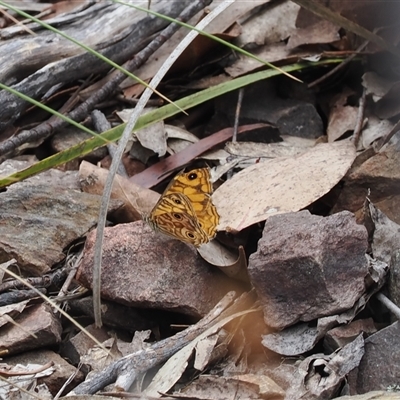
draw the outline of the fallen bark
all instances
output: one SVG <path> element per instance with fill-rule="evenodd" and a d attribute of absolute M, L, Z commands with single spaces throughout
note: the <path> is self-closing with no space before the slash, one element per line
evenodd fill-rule
<path fill-rule="evenodd" d="M 0 81 L 10 86 L 15 90 L 38 100 L 55 85 L 63 85 L 93 74 L 104 74 L 110 69 L 109 65 L 91 54 L 85 52 L 82 48 L 53 32 L 43 29 L 34 36 L 27 35 L 19 39 L 9 38 L 0 45 Z M 102 2 L 91 5 L 85 10 L 76 14 L 74 18 L 60 22 L 49 20 L 47 23 L 56 25 L 58 29 L 100 52 L 101 54 L 119 64 L 126 62 L 148 43 L 149 37 L 170 23 L 165 20 L 120 4 L 108 2 Z M 10 126 L 30 104 L 20 98 L 4 90 L 0 94 L 0 99 L 2 106 L 0 113 L 0 131 Z M 177 0 L 173 1 L 155 1 L 151 3 L 152 10 L 174 18 L 178 16 L 191 2 L 187 0 Z M 0 36 L 5 34 L 0 30 Z"/>

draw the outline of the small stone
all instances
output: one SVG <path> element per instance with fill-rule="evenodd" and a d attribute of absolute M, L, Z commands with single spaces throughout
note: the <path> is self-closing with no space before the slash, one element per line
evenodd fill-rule
<path fill-rule="evenodd" d="M 337 327 L 330 330 L 326 333 L 324 340 L 324 348 L 329 352 L 333 352 L 351 342 L 362 332 L 366 333 L 368 335 L 374 334 L 377 330 L 371 317 L 370 319 L 356 320 L 347 325 Z"/>
<path fill-rule="evenodd" d="M 72 376 L 74 376 L 70 384 L 66 386 L 64 393 L 66 393 L 71 390 L 78 384 L 83 381 L 84 377 L 82 371 L 77 371 L 75 367 L 71 365 L 56 353 L 48 350 L 40 350 L 27 352 L 20 355 L 5 358 L 3 361 L 10 365 L 15 365 L 19 364 L 23 365 L 32 364 L 36 364 L 45 365 L 51 362 L 53 363 L 54 371 L 51 375 L 37 378 L 37 383 L 40 384 L 45 383 L 52 395 L 55 396 L 67 380 Z"/>
<path fill-rule="evenodd" d="M 400 225 L 400 219 L 398 211 L 400 200 L 399 192 L 400 182 L 400 172 L 398 166 L 400 162 L 400 153 L 395 146 L 390 146 L 368 159 L 359 166 L 350 170 L 344 180 L 344 186 L 333 211 L 349 210 L 353 212 L 362 209 L 364 201 L 366 196 L 385 214 L 392 220 Z M 369 194 L 369 188 L 371 189 Z"/>
<path fill-rule="evenodd" d="M 87 354 L 90 349 L 96 345 L 92 339 L 85 334 L 87 333 L 80 331 L 74 336 L 70 339 L 63 343 L 61 347 L 61 355 L 65 358 L 69 360 L 72 364 L 77 366 L 81 361 L 81 357 Z M 94 324 L 87 326 L 84 328 L 92 335 L 101 343 L 111 338 L 104 327 L 100 328 L 96 328 Z M 85 374 L 89 372 L 88 368 L 84 364 L 82 369 Z"/>
<path fill-rule="evenodd" d="M 58 343 L 61 341 L 61 336 L 62 328 L 60 320 L 54 313 L 51 307 L 46 303 L 34 305 L 25 309 L 15 320 L 16 324 L 9 323 L 0 328 L 0 352 L 2 356 L 10 355 Z"/>
<path fill-rule="evenodd" d="M 245 91 L 240 114 L 241 121 L 247 123 L 255 123 L 262 122 L 274 125 L 278 128 L 280 135 L 288 135 L 306 138 L 318 138 L 324 134 L 322 120 L 313 103 L 313 98 L 309 91 L 302 91 L 297 99 L 287 97 L 283 98 L 277 95 L 278 90 L 274 84 L 266 80 L 256 84 L 248 86 Z M 215 103 L 216 107 L 216 111 L 220 116 L 225 114 L 228 122 L 228 127 L 233 125 L 237 100 L 237 93 L 229 93 L 216 99 Z M 276 137 L 276 133 L 271 132 L 271 137 Z M 293 90 L 292 86 L 289 90 Z"/>

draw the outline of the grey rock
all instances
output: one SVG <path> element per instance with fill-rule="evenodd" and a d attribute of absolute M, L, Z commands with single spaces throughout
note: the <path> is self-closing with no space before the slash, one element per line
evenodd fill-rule
<path fill-rule="evenodd" d="M 57 186 L 37 185 L 33 186 L 23 185 L 0 194 L 0 262 L 15 258 L 20 268 L 36 276 L 41 275 L 49 271 L 53 265 L 64 259 L 65 255 L 64 250 L 71 242 L 85 234 L 97 224 L 100 200 L 100 196 L 84 193 L 80 191 Z M 116 210 L 122 203 L 113 200 L 109 209 Z"/>
<path fill-rule="evenodd" d="M 133 307 L 156 309 L 177 312 L 197 317 L 203 316 L 230 290 L 241 291 L 240 287 L 235 281 L 228 278 L 216 268 L 209 265 L 198 255 L 194 247 L 159 233 L 153 232 L 149 226 L 142 221 L 138 221 L 130 224 L 121 224 L 114 227 L 106 228 L 104 235 L 101 286 L 101 292 L 102 298 L 110 300 Z M 92 286 L 93 251 L 95 236 L 95 232 L 91 232 L 87 238 L 82 262 L 77 273 L 77 280 L 86 287 Z"/>
<path fill-rule="evenodd" d="M 400 325 L 398 321 L 383 329 L 372 335 L 365 340 L 365 353 L 358 368 L 357 377 L 351 388 L 351 393 L 363 394 L 375 390 L 387 390 L 391 388 L 399 388 L 400 376 Z"/>
<path fill-rule="evenodd" d="M 367 274 L 367 262 L 365 254 L 367 249 L 367 230 L 362 226 L 356 224 L 354 217 L 350 212 L 342 212 L 325 218 L 312 215 L 307 211 L 283 214 L 270 217 L 266 222 L 263 235 L 258 244 L 258 251 L 250 256 L 248 271 L 250 279 L 255 288 L 263 306 L 265 323 L 273 328 L 282 329 L 300 321 L 308 321 L 321 317 L 340 313 L 352 307 L 365 290 L 364 278 Z"/>
<path fill-rule="evenodd" d="M 46 303 L 34 305 L 24 310 L 15 320 L 16 324 L 9 323 L 0 329 L 0 351 L 2 355 L 10 355 L 20 353 L 25 351 L 56 344 L 61 341 L 61 336 L 62 328 L 60 320 L 53 312 L 52 308 Z"/>

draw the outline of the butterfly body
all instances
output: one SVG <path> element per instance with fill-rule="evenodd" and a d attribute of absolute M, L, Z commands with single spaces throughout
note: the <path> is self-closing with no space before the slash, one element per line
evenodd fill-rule
<path fill-rule="evenodd" d="M 210 173 L 208 168 L 201 168 L 186 172 L 180 173 L 172 180 L 170 184 L 164 192 L 146 220 L 154 229 L 185 242 L 198 246 L 208 242 L 215 237 L 219 218 L 217 211 L 211 200 L 212 186 L 210 178 Z"/>

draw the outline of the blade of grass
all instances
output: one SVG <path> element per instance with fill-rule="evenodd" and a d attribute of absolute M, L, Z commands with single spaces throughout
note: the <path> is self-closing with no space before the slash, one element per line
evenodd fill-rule
<path fill-rule="evenodd" d="M 94 137 L 59 153 L 53 155 L 27 168 L 5 177 L 0 178 L 0 189 L 49 169 L 61 165 L 78 157 L 81 157 L 104 145 L 104 139 L 108 142 L 112 142 L 119 139 L 126 124 L 121 125 L 101 134 L 101 139 Z M 275 70 L 267 70 L 240 77 L 232 80 L 201 91 L 181 99 L 176 102 L 180 107 L 186 110 L 219 96 L 232 91 L 256 82 L 260 80 L 267 79 L 280 74 L 280 72 Z M 174 105 L 168 104 L 156 110 L 151 111 L 140 117 L 137 122 L 134 129 L 138 130 L 152 124 L 164 120 L 180 112 Z M 287 72 L 293 72 L 308 68 L 340 63 L 342 59 L 328 59 L 313 63 L 307 63 L 295 64 L 282 68 Z"/>

